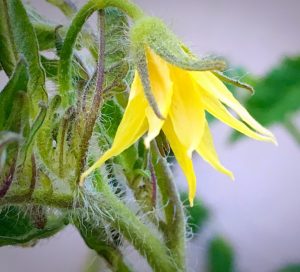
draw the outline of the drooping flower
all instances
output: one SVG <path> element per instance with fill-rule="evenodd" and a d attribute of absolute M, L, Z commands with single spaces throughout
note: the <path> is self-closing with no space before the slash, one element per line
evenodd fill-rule
<path fill-rule="evenodd" d="M 206 111 L 221 121 L 249 137 L 263 141 L 277 142 L 272 133 L 260 125 L 234 97 L 219 78 L 209 71 L 191 71 L 180 68 L 166 61 L 147 47 L 145 52 L 148 74 L 152 92 L 158 108 L 164 118 L 158 118 L 145 94 L 140 74 L 136 71 L 129 98 L 129 101 L 111 147 L 87 171 L 82 174 L 81 181 L 88 175 L 111 157 L 116 156 L 136 142 L 139 138 L 145 136 L 144 141 L 147 148 L 150 143 L 162 130 L 168 140 L 176 158 L 186 177 L 189 187 L 189 201 L 192 206 L 196 190 L 196 179 L 193 167 L 192 156 L 194 151 L 219 171 L 233 178 L 233 174 L 222 165 L 214 147 L 213 141 L 205 115 Z M 227 107 L 233 110 L 240 117 L 241 121 L 236 118 L 228 111 Z"/>

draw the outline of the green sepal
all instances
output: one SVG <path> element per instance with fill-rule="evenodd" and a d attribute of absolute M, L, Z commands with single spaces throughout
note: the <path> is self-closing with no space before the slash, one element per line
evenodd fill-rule
<path fill-rule="evenodd" d="M 7 75 L 7 77 L 11 75 L 13 71 L 17 61 L 16 51 L 13 39 L 11 32 L 11 26 L 9 21 L 9 17 L 7 7 L 7 0 L 0 0 L 0 62 L 2 67 Z"/>
<path fill-rule="evenodd" d="M 8 82 L 4 88 L 0 93 L 0 129 L 2 129 L 8 118 L 11 113 L 13 102 L 16 98 L 16 94 L 20 91 L 26 91 L 27 87 L 28 77 L 26 69 L 24 60 L 20 59 L 13 72 Z"/>
<path fill-rule="evenodd" d="M 146 57 L 144 50 L 145 48 L 141 47 L 143 48 L 140 48 L 136 55 L 135 60 L 137 68 L 137 70 L 141 79 L 145 96 L 149 104 L 156 115 L 160 119 L 164 120 L 165 118 L 161 113 L 152 91 L 150 81 L 148 67 L 148 65 Z"/>
<path fill-rule="evenodd" d="M 224 82 L 234 85 L 234 86 L 248 90 L 253 96 L 255 93 L 255 92 L 254 88 L 250 85 L 239 80 L 233 78 L 224 74 L 224 73 L 217 71 L 213 71 L 214 75 L 218 77 L 218 78 Z"/>
<path fill-rule="evenodd" d="M 223 70 L 227 67 L 223 60 L 215 58 L 205 58 L 199 59 L 186 50 L 186 49 L 178 39 L 166 26 L 160 19 L 152 17 L 143 17 L 137 21 L 131 29 L 130 34 L 132 45 L 132 50 L 134 55 L 143 48 L 147 46 L 151 48 L 154 52 L 168 62 L 185 70 L 199 71 L 214 70 Z"/>

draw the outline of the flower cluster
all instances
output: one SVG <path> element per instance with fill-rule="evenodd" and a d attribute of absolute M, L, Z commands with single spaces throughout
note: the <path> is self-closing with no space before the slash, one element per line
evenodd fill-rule
<path fill-rule="evenodd" d="M 190 206 L 193 202 L 196 191 L 196 179 L 193 167 L 192 156 L 194 151 L 219 171 L 233 178 L 233 174 L 222 165 L 215 150 L 212 138 L 206 118 L 206 111 L 230 127 L 254 139 L 264 141 L 276 142 L 275 138 L 270 131 L 260 125 L 234 97 L 219 78 L 215 71 L 224 68 L 222 60 L 208 59 L 199 60 L 192 55 L 160 21 L 154 18 L 146 17 L 137 22 L 133 28 L 131 34 L 132 45 L 136 68 L 134 79 L 132 84 L 128 103 L 111 147 L 81 176 L 81 183 L 93 171 L 110 158 L 119 154 L 145 135 L 144 141 L 147 148 L 149 148 L 151 141 L 155 139 L 162 130 L 169 142 L 172 150 L 188 181 Z M 230 113 L 227 107 L 233 110 L 241 119 L 240 121 Z"/>

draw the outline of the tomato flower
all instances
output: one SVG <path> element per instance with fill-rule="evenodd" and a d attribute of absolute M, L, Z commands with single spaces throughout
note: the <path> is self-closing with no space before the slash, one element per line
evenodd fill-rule
<path fill-rule="evenodd" d="M 218 77 L 209 71 L 193 71 L 185 70 L 167 62 L 148 48 L 145 53 L 151 89 L 158 108 L 164 118 L 159 118 L 148 101 L 145 93 L 140 74 L 136 72 L 131 88 L 129 101 L 117 131 L 111 148 L 104 153 L 81 177 L 81 181 L 93 171 L 110 158 L 119 154 L 133 144 L 141 137 L 146 134 L 144 141 L 147 148 L 149 148 L 150 143 L 162 130 L 169 142 L 172 150 L 187 179 L 189 187 L 189 201 L 192 206 L 196 191 L 196 179 L 192 162 L 192 155 L 194 151 L 219 171 L 233 178 L 233 174 L 222 165 L 214 147 L 213 141 L 205 115 L 205 111 L 211 114 L 216 118 L 240 132 L 256 140 L 276 142 L 272 133 L 260 125 L 234 97 Z M 226 106 L 235 111 L 242 121 L 234 117 L 228 110 Z"/>

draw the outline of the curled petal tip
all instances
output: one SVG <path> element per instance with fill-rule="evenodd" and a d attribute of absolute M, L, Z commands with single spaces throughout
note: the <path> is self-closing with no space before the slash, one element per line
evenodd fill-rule
<path fill-rule="evenodd" d="M 279 145 L 276 138 L 274 137 L 272 138 L 272 142 L 275 146 L 279 146 Z"/>
<path fill-rule="evenodd" d="M 268 141 L 272 143 L 276 146 L 278 146 L 279 145 L 275 136 L 270 132 L 270 135 L 266 136 L 268 137 Z"/>
<path fill-rule="evenodd" d="M 190 197 L 189 200 L 190 207 L 193 207 L 194 205 L 194 198 L 192 197 Z"/>

